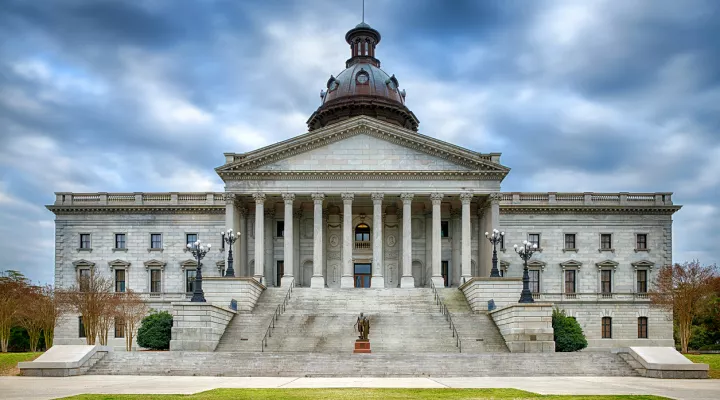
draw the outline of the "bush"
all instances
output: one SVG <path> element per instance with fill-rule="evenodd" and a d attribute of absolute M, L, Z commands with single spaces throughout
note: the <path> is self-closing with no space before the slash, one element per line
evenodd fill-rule
<path fill-rule="evenodd" d="M 30 339 L 26 329 L 22 327 L 16 326 L 11 327 L 9 342 L 8 345 L 8 352 L 30 352 Z M 44 349 L 44 335 L 42 332 L 37 346 L 37 350 L 40 351 Z"/>
<path fill-rule="evenodd" d="M 166 311 L 161 312 L 154 312 L 143 319 L 140 327 L 137 333 L 137 342 L 140 347 L 156 350 L 168 350 L 171 338 L 172 319 L 172 315 Z"/>
<path fill-rule="evenodd" d="M 587 347 L 588 344 L 580 326 L 577 321 L 573 318 L 566 316 L 564 311 L 554 308 L 552 318 L 552 324 L 554 331 L 554 337 L 556 352 L 571 352 L 578 351 Z"/>
<path fill-rule="evenodd" d="M 704 351 L 720 351 L 720 344 L 709 344 L 711 345 L 706 345 L 699 348 L 699 350 Z"/>

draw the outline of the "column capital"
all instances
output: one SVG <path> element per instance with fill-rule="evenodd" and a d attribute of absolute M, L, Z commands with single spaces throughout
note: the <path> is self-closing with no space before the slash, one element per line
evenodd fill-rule
<path fill-rule="evenodd" d="M 314 193 L 310 195 L 315 203 L 316 204 L 322 204 L 323 201 L 325 197 L 326 196 L 322 193 Z"/>
<path fill-rule="evenodd" d="M 459 196 L 462 204 L 464 205 L 466 204 L 470 204 L 471 201 L 473 197 L 473 194 L 469 192 L 464 192 L 466 193 L 461 193 Z"/>
<path fill-rule="evenodd" d="M 410 204 L 412 201 L 414 197 L 414 194 L 412 193 L 402 193 L 400 196 L 403 203 L 404 204 Z"/>
<path fill-rule="evenodd" d="M 342 193 L 341 195 L 342 201 L 343 199 L 344 204 L 348 204 L 352 202 L 354 199 L 354 193 Z"/>
<path fill-rule="evenodd" d="M 292 204 L 295 199 L 295 194 L 293 193 L 284 193 L 283 192 L 282 197 L 286 205 L 292 205 Z"/>
<path fill-rule="evenodd" d="M 225 198 L 226 205 L 234 205 L 236 201 L 236 197 L 238 197 L 233 193 L 225 193 L 224 199 Z"/>
<path fill-rule="evenodd" d="M 502 196 L 501 195 L 499 192 L 494 192 L 489 194 L 489 200 L 494 203 L 500 201 Z"/>
<path fill-rule="evenodd" d="M 382 202 L 384 198 L 384 193 L 372 193 L 371 196 L 372 200 L 374 204 L 378 204 Z"/>
<path fill-rule="evenodd" d="M 440 205 L 442 200 L 444 196 L 442 193 L 431 193 L 430 197 L 433 205 Z"/>
<path fill-rule="evenodd" d="M 265 193 L 261 193 L 259 192 L 257 193 L 253 193 L 253 195 L 252 195 L 255 200 L 256 204 L 263 204 L 266 199 L 266 197 Z"/>

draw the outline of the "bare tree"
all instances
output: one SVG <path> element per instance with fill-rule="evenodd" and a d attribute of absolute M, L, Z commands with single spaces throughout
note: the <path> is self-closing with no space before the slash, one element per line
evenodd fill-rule
<path fill-rule="evenodd" d="M 148 313 L 149 310 L 146 304 L 139 295 L 131 290 L 129 290 L 120 296 L 117 307 L 117 316 L 124 324 L 124 331 L 126 343 L 126 350 L 131 352 L 133 339 L 138 326 L 142 320 Z"/>
<path fill-rule="evenodd" d="M 41 311 L 38 307 L 43 300 L 42 288 L 35 286 L 26 286 L 19 295 L 23 305 L 19 310 L 17 314 L 17 325 L 23 327 L 27 332 L 29 337 L 30 351 L 36 353 L 43 326 L 43 319 Z"/>
<path fill-rule="evenodd" d="M 9 270 L 0 274 L 0 351 L 4 353 L 8 351 L 8 344 L 10 336 L 11 327 L 18 322 L 18 315 L 23 304 L 23 294 L 28 286 L 28 280 L 18 271 Z"/>
<path fill-rule="evenodd" d="M 42 332 L 44 332 L 45 350 L 49 349 L 53 345 L 54 329 L 58 320 L 65 310 L 59 300 L 60 296 L 56 295 L 54 288 L 48 285 L 40 289 L 43 296 L 41 296 L 37 305 L 38 313 L 41 319 Z"/>
<path fill-rule="evenodd" d="M 655 280 L 655 287 L 650 293 L 650 297 L 654 304 L 660 306 L 673 313 L 673 315 L 680 339 L 682 352 L 687 352 L 692 332 L 691 326 L 693 319 L 708 307 L 714 291 L 714 283 L 717 276 L 717 269 L 716 265 L 701 266 L 698 260 L 690 262 L 665 266 L 661 268 Z"/>
<path fill-rule="evenodd" d="M 112 302 L 113 294 L 111 291 L 113 284 L 112 280 L 105 276 L 96 272 L 92 267 L 89 274 L 78 278 L 78 284 L 73 286 L 68 289 L 58 293 L 62 296 L 62 303 L 71 310 L 81 315 L 85 332 L 86 342 L 89 345 L 94 345 L 98 337 L 104 334 L 104 341 L 101 336 L 101 344 L 107 342 L 107 329 L 105 324 L 107 320 L 105 315 L 108 311 L 107 303 Z"/>

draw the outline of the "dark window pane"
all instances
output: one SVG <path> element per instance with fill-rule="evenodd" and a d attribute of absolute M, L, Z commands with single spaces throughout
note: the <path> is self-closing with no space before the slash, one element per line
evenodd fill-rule
<path fill-rule="evenodd" d="M 647 317 L 639 317 L 638 320 L 638 338 L 648 338 L 648 321 Z"/>
<path fill-rule="evenodd" d="M 565 249 L 573 249 L 577 248 L 575 246 L 575 234 L 566 234 L 565 237 Z"/>
<path fill-rule="evenodd" d="M 534 245 L 537 245 L 538 248 L 540 248 L 540 234 L 529 234 L 528 237 L 528 241 Z"/>
<path fill-rule="evenodd" d="M 194 269 L 188 269 L 185 271 L 186 279 L 186 292 L 191 293 L 189 292 L 193 292 L 194 288 L 194 283 L 196 274 L 196 270 Z"/>
<path fill-rule="evenodd" d="M 355 229 L 355 240 L 358 241 L 370 241 L 370 229 L 368 225 L 363 223 L 360 223 Z"/>
<path fill-rule="evenodd" d="M 601 249 L 606 250 L 612 249 L 611 236 L 610 234 L 601 234 Z"/>
<path fill-rule="evenodd" d="M 118 292 L 125 292 L 125 275 L 126 271 L 123 269 L 116 269 L 115 272 L 115 291 Z"/>
<path fill-rule="evenodd" d="M 528 273 L 529 273 L 530 283 L 530 289 L 532 293 L 540 293 L 540 284 L 539 280 L 540 272 L 539 270 L 529 270 Z"/>
<path fill-rule="evenodd" d="M 637 273 L 637 292 L 640 293 L 647 293 L 647 271 L 645 270 L 638 270 Z"/>
<path fill-rule="evenodd" d="M 83 318 L 84 317 L 80 316 L 78 318 L 78 326 L 79 338 L 84 338 L 86 337 L 85 330 L 83 322 Z"/>
<path fill-rule="evenodd" d="M 637 238 L 636 248 L 640 250 L 644 250 L 647 249 L 647 235 L 645 234 L 639 234 L 638 233 Z"/>
<path fill-rule="evenodd" d="M 80 234 L 80 248 L 83 249 L 89 249 L 91 244 L 90 239 L 90 234 Z"/>
<path fill-rule="evenodd" d="M 115 248 L 118 249 L 125 249 L 126 247 L 126 239 L 125 234 L 116 234 L 115 237 Z"/>
<path fill-rule="evenodd" d="M 611 318 L 609 317 L 603 317 L 602 320 L 602 338 L 612 338 L 612 325 Z"/>
<path fill-rule="evenodd" d="M 196 234 L 186 234 L 186 244 L 194 244 L 198 239 L 198 235 Z"/>
<path fill-rule="evenodd" d="M 276 221 L 276 236 L 279 237 L 284 237 L 284 221 Z"/>
<path fill-rule="evenodd" d="M 369 264 L 355 264 L 355 274 L 370 274 L 371 272 L 371 265 Z"/>
<path fill-rule="evenodd" d="M 441 221 L 441 237 L 446 238 L 444 237 L 449 237 L 449 221 Z"/>
<path fill-rule="evenodd" d="M 120 318 L 115 318 L 114 323 L 114 334 L 115 338 L 123 338 L 125 337 L 124 332 L 124 326 L 125 328 L 124 321 Z"/>
<path fill-rule="evenodd" d="M 504 235 L 501 235 L 500 238 L 500 249 L 505 249 L 505 244 Z"/>
<path fill-rule="evenodd" d="M 90 283 L 90 269 L 87 268 L 83 268 L 79 270 L 79 277 L 78 275 L 80 290 L 82 291 L 86 291 L 88 290 L 88 286 Z"/>
<path fill-rule="evenodd" d="M 155 249 L 159 249 L 162 248 L 162 235 L 160 234 L 151 234 L 151 248 Z"/>
<path fill-rule="evenodd" d="M 576 285 L 575 279 L 576 277 L 576 271 L 574 270 L 566 270 L 565 273 L 565 292 L 571 294 L 575 293 Z"/>
<path fill-rule="evenodd" d="M 611 282 L 612 276 L 612 271 L 610 270 L 602 270 L 601 273 L 601 289 L 602 293 L 611 293 L 612 286 Z"/>
<path fill-rule="evenodd" d="M 153 269 L 152 271 L 151 269 L 151 286 L 150 291 L 153 293 L 160 293 L 161 291 L 161 270 L 157 269 Z"/>

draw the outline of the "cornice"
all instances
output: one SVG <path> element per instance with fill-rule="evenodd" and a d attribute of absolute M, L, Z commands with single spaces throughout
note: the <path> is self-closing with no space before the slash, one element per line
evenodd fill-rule
<path fill-rule="evenodd" d="M 500 205 L 500 214 L 574 214 L 578 213 L 583 214 L 648 214 L 671 215 L 680 209 L 682 206 L 631 206 L 625 205 L 607 206 L 585 205 Z"/>
<path fill-rule="evenodd" d="M 494 181 L 501 180 L 506 176 L 507 172 L 493 171 L 409 171 L 404 170 L 382 171 L 312 171 L 308 170 L 302 171 L 228 171 L 220 173 L 221 177 L 231 180 L 271 180 L 275 179 L 290 180 L 389 180 L 397 179 L 410 180 L 442 179 L 447 180 L 489 180 Z"/>
<path fill-rule="evenodd" d="M 83 206 L 75 205 L 71 206 L 53 205 L 46 206 L 47 209 L 57 215 L 74 214 L 104 214 L 113 213 L 136 214 L 144 213 L 153 214 L 225 214 L 226 207 L 223 203 L 222 205 L 179 205 L 163 206 L 141 205 L 128 205 L 124 206 L 120 205 L 93 205 Z"/>

